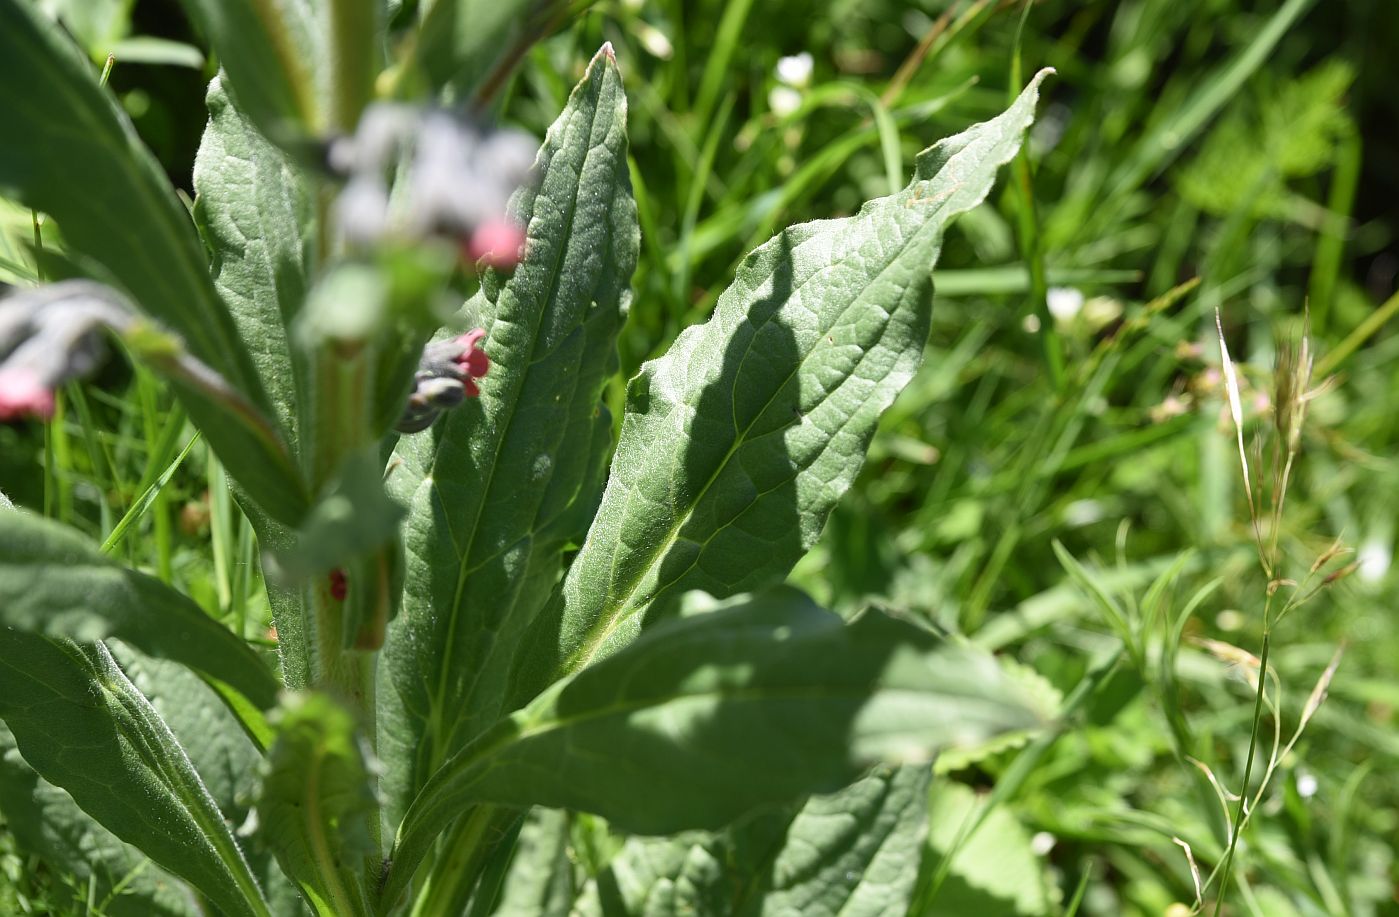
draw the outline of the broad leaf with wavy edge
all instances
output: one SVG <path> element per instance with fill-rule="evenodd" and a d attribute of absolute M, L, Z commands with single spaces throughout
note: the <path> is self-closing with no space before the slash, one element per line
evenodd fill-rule
<path fill-rule="evenodd" d="M 611 424 L 599 398 L 606 380 L 616 368 L 616 338 L 630 299 L 628 286 L 640 242 L 626 163 L 625 96 L 611 47 L 605 47 L 594 59 L 546 139 L 536 164 L 536 186 L 520 191 L 512 208 L 527 229 L 526 257 L 507 281 L 491 275 L 468 309 L 486 330 L 492 369 L 482 382 L 480 398 L 450 413 L 428 433 L 400 439 L 387 486 L 410 510 L 405 529 L 406 587 L 400 615 L 391 626 L 384 656 L 391 677 L 380 691 L 380 752 L 390 766 L 386 779 L 391 811 L 398 815 L 440 762 L 498 719 L 514 647 L 556 580 L 565 543 L 581 534 L 601 486 L 601 463 L 610 443 Z"/>
<path fill-rule="evenodd" d="M 540 805 L 596 812 L 621 829 L 645 834 L 717 828 L 759 807 L 842 787 L 871 763 L 927 760 L 940 748 L 978 741 L 989 735 L 1042 723 L 1045 715 L 988 653 L 944 642 L 920 626 L 870 612 L 849 624 L 793 590 L 782 590 L 659 624 L 623 650 L 561 682 L 447 762 L 414 802 L 399 832 L 383 903 L 393 903 L 441 829 L 471 804 Z"/>
<path fill-rule="evenodd" d="M 42 777 L 68 791 L 78 805 L 113 834 L 140 849 L 161 866 L 189 882 L 229 915 L 270 916 L 257 882 L 222 815 L 180 745 L 148 701 L 124 675 L 102 643 L 83 645 L 0 628 L 0 716 L 11 729 L 23 758 Z"/>
<path fill-rule="evenodd" d="M 897 194 L 867 203 L 855 217 L 803 224 L 787 229 L 748 256 L 707 324 L 685 330 L 664 357 L 646 364 L 629 386 L 627 411 L 603 502 L 559 593 L 533 629 L 515 694 L 516 702 L 635 638 L 647 607 L 690 588 L 724 596 L 778 582 L 817 538 L 833 506 L 854 480 L 881 415 L 920 364 L 930 321 L 931 276 L 947 220 L 978 205 L 990 191 L 997 169 L 1015 156 L 1032 119 L 1042 70 L 1004 114 L 935 145 L 918 157 L 913 183 Z"/>

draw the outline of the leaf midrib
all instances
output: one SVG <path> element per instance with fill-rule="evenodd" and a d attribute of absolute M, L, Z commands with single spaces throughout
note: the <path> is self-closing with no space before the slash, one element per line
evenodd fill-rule
<path fill-rule="evenodd" d="M 517 416 L 521 392 L 537 360 L 532 359 L 538 347 L 545 314 L 557 295 L 562 279 L 562 267 L 570 251 L 570 245 L 559 245 L 551 268 L 548 293 L 541 300 L 543 307 L 537 311 L 531 334 L 529 353 L 531 357 L 518 375 L 506 407 L 504 422 L 497 425 L 499 432 L 493 445 L 491 461 L 465 544 L 459 552 L 457 585 L 454 592 L 446 638 L 441 654 L 436 658 L 438 689 L 429 700 L 431 741 L 425 744 L 429 756 L 428 773 L 435 771 L 445 759 L 442 748 L 444 704 L 452 659 L 456 646 L 456 631 L 461 618 L 462 599 L 466 583 L 475 567 L 468 568 L 468 560 L 480 530 L 480 524 L 500 461 L 501 451 Z M 604 71 L 587 127 L 589 143 L 578 168 L 579 180 L 574 183 L 565 218 L 565 238 L 571 238 L 584 173 L 591 154 L 597 148 L 593 143 L 594 133 L 603 112 L 602 98 L 608 75 Z M 429 472 L 435 481 L 437 467 L 446 436 L 438 440 Z M 550 158 L 550 165 L 563 148 L 561 139 L 559 148 Z M 538 194 L 531 202 L 532 217 L 538 201 Z M 565 134 L 575 118 L 570 118 L 570 122 L 560 134 Z M 503 288 L 499 295 L 504 296 L 508 292 Z"/>
<path fill-rule="evenodd" d="M 801 370 L 807 361 L 820 347 L 819 340 L 795 365 L 735 439 L 708 479 L 681 516 L 670 526 L 663 544 L 657 545 L 647 562 L 627 583 L 622 601 L 613 603 L 612 612 L 604 612 L 600 619 L 606 622 L 600 633 L 595 625 L 589 628 L 590 637 L 568 657 L 555 674 L 555 678 L 577 671 L 588 663 L 635 610 L 633 601 L 640 583 L 670 551 L 695 510 L 741 446 L 748 442 L 748 434 L 786 386 Z M 893 253 L 875 276 L 874 281 L 868 284 L 842 308 L 822 334 L 840 322 L 860 301 L 866 290 L 881 278 L 930 227 L 937 229 L 931 216 L 910 234 L 907 241 Z M 610 587 L 617 567 L 617 550 L 620 538 L 613 543 L 608 577 L 608 596 L 616 595 Z M 818 270 L 795 287 L 789 295 L 788 300 L 823 273 Z M 626 490 L 622 509 L 619 514 L 624 516 L 635 492 L 633 487 Z M 745 350 L 745 357 L 751 350 L 756 331 Z M 764 282 L 776 273 L 775 267 Z M 768 323 L 776 316 L 778 310 L 769 317 Z M 851 223 L 847 223 L 844 230 L 849 231 Z"/>

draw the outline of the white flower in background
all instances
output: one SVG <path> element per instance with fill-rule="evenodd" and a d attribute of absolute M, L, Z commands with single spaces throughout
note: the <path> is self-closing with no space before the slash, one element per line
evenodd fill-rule
<path fill-rule="evenodd" d="M 1382 580 L 1387 573 L 1392 563 L 1392 547 L 1378 538 L 1371 538 L 1359 549 L 1357 559 L 1358 563 L 1357 574 L 1362 581 L 1374 583 Z"/>
<path fill-rule="evenodd" d="M 775 86 L 769 91 L 768 100 L 771 111 L 779 117 L 785 117 L 792 114 L 800 107 L 802 100 L 801 93 L 794 89 L 784 85 Z"/>
<path fill-rule="evenodd" d="M 813 71 L 814 62 L 811 53 L 803 52 L 796 55 L 783 57 L 779 61 L 775 70 L 777 79 L 788 86 L 798 88 L 806 88 L 810 83 Z"/>
<path fill-rule="evenodd" d="M 1313 797 L 1316 793 L 1318 789 L 1318 782 L 1316 777 L 1309 773 L 1303 772 L 1297 775 L 1296 782 L 1296 788 L 1299 796 L 1305 799 Z"/>
<path fill-rule="evenodd" d="M 1068 323 L 1077 315 L 1084 305 L 1085 298 L 1082 292 L 1073 288 L 1054 287 L 1047 290 L 1047 307 L 1052 316 L 1060 323 Z"/>

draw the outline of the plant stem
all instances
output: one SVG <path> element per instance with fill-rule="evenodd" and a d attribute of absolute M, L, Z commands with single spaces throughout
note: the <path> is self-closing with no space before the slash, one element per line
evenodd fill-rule
<path fill-rule="evenodd" d="M 1267 680 L 1267 670 L 1270 646 L 1270 632 L 1265 628 L 1262 639 L 1257 690 L 1251 733 L 1244 774 L 1239 796 L 1239 800 L 1229 843 L 1222 866 L 1221 885 L 1215 902 L 1214 915 L 1218 917 L 1226 899 L 1234 856 L 1244 825 L 1247 812 L 1248 789 L 1255 757 Z"/>

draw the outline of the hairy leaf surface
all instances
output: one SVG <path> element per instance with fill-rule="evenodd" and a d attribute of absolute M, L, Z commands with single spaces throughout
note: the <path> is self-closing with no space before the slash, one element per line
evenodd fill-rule
<path fill-rule="evenodd" d="M 565 543 L 581 534 L 601 486 L 600 470 L 611 436 L 610 418 L 600 402 L 602 388 L 617 364 L 615 341 L 631 296 L 627 287 L 638 256 L 638 230 L 626 163 L 625 100 L 617 65 L 607 49 L 596 56 L 538 154 L 536 186 L 520 191 L 512 207 L 528 231 L 525 259 L 506 282 L 491 276 L 467 310 L 487 331 L 485 348 L 493 362 L 478 399 L 450 413 L 429 432 L 400 440 L 388 483 L 393 494 L 410 507 L 404 534 L 407 584 L 400 615 L 391 627 L 384 657 L 393 679 L 382 690 L 380 751 L 389 764 L 390 806 L 399 813 L 439 763 L 499 718 L 514 647 L 556 580 Z"/>
<path fill-rule="evenodd" d="M 298 423 L 308 410 L 309 400 L 300 387 L 308 377 L 303 358 L 292 344 L 289 331 L 306 298 L 313 259 L 312 245 L 313 193 L 306 180 L 283 153 L 264 139 L 230 98 L 221 76 L 211 82 L 206 99 L 210 117 L 194 164 L 195 214 L 212 254 L 211 270 L 216 288 L 227 304 L 258 375 L 263 379 L 275 414 L 294 454 L 301 434 Z"/>
<path fill-rule="evenodd" d="M 554 687 L 450 760 L 417 797 L 401 828 L 386 902 L 392 900 L 442 826 L 469 804 L 542 805 L 596 812 L 621 829 L 646 834 L 721 827 L 747 811 L 814 792 L 834 792 L 872 762 L 927 760 L 935 751 L 1043 721 L 1044 713 L 987 653 L 945 642 L 913 624 L 872 612 L 849 624 L 794 591 L 784 590 L 658 625 L 631 646 Z"/>
<path fill-rule="evenodd" d="M 268 911 L 256 881 L 220 811 L 177 741 L 149 703 L 125 676 L 102 644 L 80 645 L 67 640 L 54 640 L 0 627 L 0 716 L 8 725 L 26 762 L 47 780 L 65 789 L 80 807 L 119 838 L 138 847 L 160 865 L 191 883 L 229 915 L 266 915 Z"/>
<path fill-rule="evenodd" d="M 92 882 L 101 912 L 110 917 L 197 917 L 201 914 L 194 895 L 187 885 L 153 863 L 136 848 L 124 842 L 83 812 L 68 793 L 40 777 L 21 757 L 10 730 L 0 722 L 0 811 L 4 812 L 5 826 L 25 852 L 42 856 L 48 865 L 75 877 L 84 889 Z M 80 913 L 81 901 L 72 900 L 73 913 Z"/>
<path fill-rule="evenodd" d="M 646 364 L 629 386 L 626 416 L 601 507 L 557 597 L 534 629 L 516 700 L 526 699 L 560 674 L 571 672 L 634 638 L 649 605 L 692 588 L 723 597 L 778 581 L 816 540 L 832 507 L 854 480 L 880 416 L 919 366 L 929 326 L 931 278 L 947 220 L 978 205 L 990 191 L 997 168 L 1013 158 L 1032 119 L 1041 73 L 1003 115 L 941 142 L 919 155 L 913 182 L 900 193 L 868 203 L 852 218 L 810 223 L 789 228 L 747 256 L 708 323 L 685 330 L 664 357 Z"/>
<path fill-rule="evenodd" d="M 21 631 L 88 642 L 116 636 L 149 655 L 179 662 L 204 675 L 232 686 L 263 710 L 276 703 L 278 683 L 261 659 L 239 638 L 210 617 L 191 600 L 152 577 L 121 566 L 102 555 L 84 536 L 64 525 L 23 512 L 7 510 L 0 513 L 0 624 Z"/>

